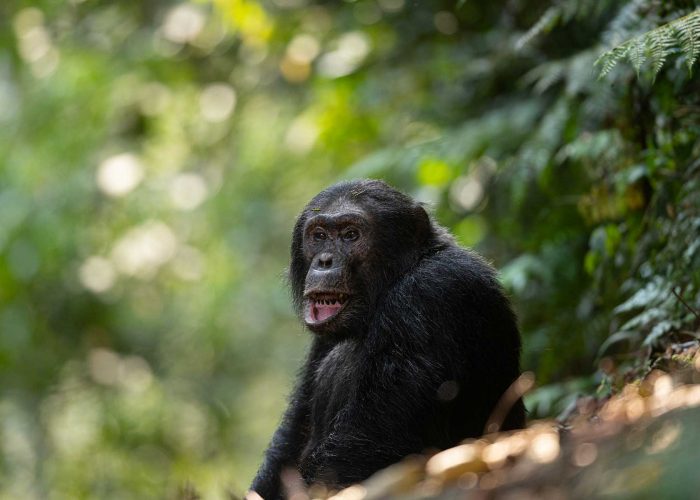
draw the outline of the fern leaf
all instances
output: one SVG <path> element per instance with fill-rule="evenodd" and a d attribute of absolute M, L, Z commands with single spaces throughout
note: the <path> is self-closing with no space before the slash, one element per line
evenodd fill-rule
<path fill-rule="evenodd" d="M 553 6 L 548 8 L 535 24 L 522 36 L 515 42 L 515 49 L 520 50 L 529 43 L 534 38 L 544 32 L 550 31 L 558 21 L 561 15 L 561 9 L 557 6 Z"/>
<path fill-rule="evenodd" d="M 643 36 L 634 39 L 630 42 L 629 49 L 626 54 L 628 60 L 635 69 L 638 76 L 642 65 L 646 60 L 646 38 Z"/>
<path fill-rule="evenodd" d="M 656 76 L 666 62 L 669 55 L 679 49 L 685 58 L 687 67 L 690 72 L 700 55 L 700 8 L 689 14 L 628 40 L 601 54 L 594 64 L 600 67 L 599 79 L 605 77 L 623 59 L 628 60 L 635 69 L 639 77 L 641 69 L 645 62 L 650 62 L 652 79 Z"/>
<path fill-rule="evenodd" d="M 686 59 L 686 65 L 690 73 L 700 51 L 700 15 L 696 15 L 674 27 L 673 32 L 677 40 L 682 52 Z"/>
<path fill-rule="evenodd" d="M 608 75 L 613 68 L 617 65 L 619 61 L 625 58 L 629 49 L 629 46 L 625 44 L 616 47 L 611 50 L 605 52 L 594 62 L 594 66 L 601 66 L 599 77 L 601 79 Z"/>
<path fill-rule="evenodd" d="M 652 67 L 652 78 L 655 78 L 663 66 L 669 53 L 670 49 L 674 44 L 674 40 L 670 28 L 664 28 L 651 33 L 646 39 L 646 43 L 649 53 L 649 57 Z"/>

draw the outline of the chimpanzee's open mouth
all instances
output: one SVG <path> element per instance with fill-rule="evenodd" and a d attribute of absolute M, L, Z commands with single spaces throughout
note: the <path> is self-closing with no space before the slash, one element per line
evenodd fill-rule
<path fill-rule="evenodd" d="M 307 325 L 312 326 L 320 325 L 328 322 L 335 318 L 344 307 L 349 299 L 348 295 L 344 293 L 330 292 L 314 292 L 306 295 L 305 300 L 305 309 L 304 318 Z"/>

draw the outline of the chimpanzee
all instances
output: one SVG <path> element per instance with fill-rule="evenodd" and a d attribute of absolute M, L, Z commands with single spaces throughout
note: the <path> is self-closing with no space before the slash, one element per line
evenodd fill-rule
<path fill-rule="evenodd" d="M 361 180 L 338 183 L 321 192 L 306 206 L 295 224 L 291 247 L 290 281 L 296 310 L 314 338 L 280 426 L 275 433 L 251 489 L 267 499 L 283 497 L 279 474 L 286 467 L 297 469 L 307 484 L 319 483 L 336 489 L 365 479 L 378 470 L 414 453 L 451 447 L 465 438 L 479 436 L 503 395 L 519 375 L 520 339 L 515 317 L 498 282 L 494 269 L 475 253 L 460 247 L 446 230 L 433 221 L 420 204 L 379 180 Z M 526 412 L 518 396 L 513 406 L 505 410 L 500 429 L 523 427 Z"/>

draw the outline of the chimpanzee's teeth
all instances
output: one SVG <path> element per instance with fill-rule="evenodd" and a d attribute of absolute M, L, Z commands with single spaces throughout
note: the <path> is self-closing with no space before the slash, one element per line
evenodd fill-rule
<path fill-rule="evenodd" d="M 329 296 L 324 297 L 318 296 L 314 299 L 314 303 L 318 306 L 323 305 L 331 306 L 329 305 L 342 305 L 348 300 L 348 296 L 345 294 L 340 293 L 340 294 Z"/>

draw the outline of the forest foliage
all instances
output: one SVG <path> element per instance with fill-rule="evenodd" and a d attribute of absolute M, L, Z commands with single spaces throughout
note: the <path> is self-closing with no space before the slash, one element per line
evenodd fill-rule
<path fill-rule="evenodd" d="M 696 76 L 700 34 L 699 2 L 687 0 L 538 0 L 456 1 L 364 0 L 333 2 L 302 0 L 233 0 L 69 2 L 8 0 L 0 8 L 0 498 L 149 498 L 173 493 L 190 480 L 210 499 L 246 489 L 277 420 L 308 339 L 292 314 L 284 273 L 294 216 L 315 192 L 343 177 L 380 177 L 422 200 L 463 245 L 475 248 L 496 264 L 518 313 L 524 338 L 523 367 L 536 373 L 538 387 L 526 400 L 532 416 L 556 416 L 579 392 L 607 394 L 631 374 L 644 373 L 667 344 L 699 338 L 700 282 L 700 82 Z"/>

